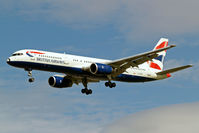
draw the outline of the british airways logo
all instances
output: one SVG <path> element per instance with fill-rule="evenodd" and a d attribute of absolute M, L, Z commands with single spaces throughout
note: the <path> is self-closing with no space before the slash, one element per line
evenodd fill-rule
<path fill-rule="evenodd" d="M 150 67 L 154 69 L 161 70 L 161 68 L 157 63 L 151 62 L 150 63 Z"/>
<path fill-rule="evenodd" d="M 158 61 L 163 62 L 163 55 L 161 55 L 159 56 L 153 59 L 160 60 Z"/>
<path fill-rule="evenodd" d="M 156 47 L 155 49 L 158 50 L 156 49 L 160 49 L 168 46 L 168 42 L 166 41 L 164 42 L 163 42 L 157 46 Z"/>
<path fill-rule="evenodd" d="M 30 57 L 34 57 L 33 54 L 45 54 L 45 53 L 33 51 L 27 51 L 26 54 L 27 55 Z"/>

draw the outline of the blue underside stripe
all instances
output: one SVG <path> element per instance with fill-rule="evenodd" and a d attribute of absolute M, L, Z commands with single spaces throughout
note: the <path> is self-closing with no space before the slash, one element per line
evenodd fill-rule
<path fill-rule="evenodd" d="M 53 72 L 64 73 L 72 75 L 76 75 L 84 77 L 87 76 L 94 78 L 102 78 L 107 79 L 106 75 L 102 75 L 100 76 L 94 75 L 88 72 L 84 71 L 80 68 L 70 67 L 61 66 L 45 64 L 38 63 L 26 62 L 20 62 L 16 61 L 18 62 L 10 62 L 9 64 L 16 67 L 25 68 L 30 68 L 38 70 L 49 71 Z M 151 81 L 155 80 L 155 79 L 143 77 L 131 75 L 123 74 L 119 74 L 114 80 L 126 82 L 144 82 Z"/>

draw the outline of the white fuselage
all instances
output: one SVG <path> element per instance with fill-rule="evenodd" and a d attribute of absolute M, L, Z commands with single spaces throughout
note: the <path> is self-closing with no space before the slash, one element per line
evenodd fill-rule
<path fill-rule="evenodd" d="M 21 68 L 28 69 L 48 71 L 62 73 L 78 78 L 88 77 L 89 78 L 95 80 L 107 80 L 107 77 L 104 75 L 95 75 L 83 70 L 87 68 L 93 63 L 100 63 L 105 64 L 111 61 L 112 60 L 107 60 L 94 58 L 79 56 L 67 54 L 63 54 L 51 52 L 42 51 L 38 50 L 26 49 L 25 50 L 21 50 L 16 52 L 10 57 L 9 57 L 7 61 L 10 65 Z M 144 69 L 144 64 L 143 64 L 138 67 L 132 67 L 128 68 L 125 72 L 112 79 L 113 80 L 127 82 L 143 82 L 150 81 L 167 78 L 166 75 L 162 76 L 157 75 L 155 72 L 151 72 L 150 70 Z"/>

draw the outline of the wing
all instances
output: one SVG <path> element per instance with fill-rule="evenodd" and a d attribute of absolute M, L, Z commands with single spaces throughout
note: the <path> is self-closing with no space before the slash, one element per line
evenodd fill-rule
<path fill-rule="evenodd" d="M 167 46 L 167 47 L 155 50 L 143 53 L 137 55 L 124 58 L 112 61 L 107 63 L 107 65 L 109 65 L 113 67 L 114 69 L 114 73 L 111 75 L 114 77 L 126 71 L 126 69 L 127 69 L 132 66 L 133 67 L 138 67 L 138 65 L 142 64 L 147 61 L 152 60 L 154 58 L 158 57 L 158 53 L 165 50 L 169 49 L 173 47 L 175 47 L 175 45 L 169 45 L 171 46 Z"/>

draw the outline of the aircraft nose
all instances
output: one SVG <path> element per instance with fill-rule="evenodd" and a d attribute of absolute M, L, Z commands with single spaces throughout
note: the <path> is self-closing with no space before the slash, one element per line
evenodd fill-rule
<path fill-rule="evenodd" d="M 9 57 L 7 60 L 8 65 L 9 64 L 10 64 L 11 61 Z"/>
<path fill-rule="evenodd" d="M 15 61 L 12 57 L 9 57 L 7 60 L 7 64 L 13 66 L 17 66 L 16 62 Z"/>

